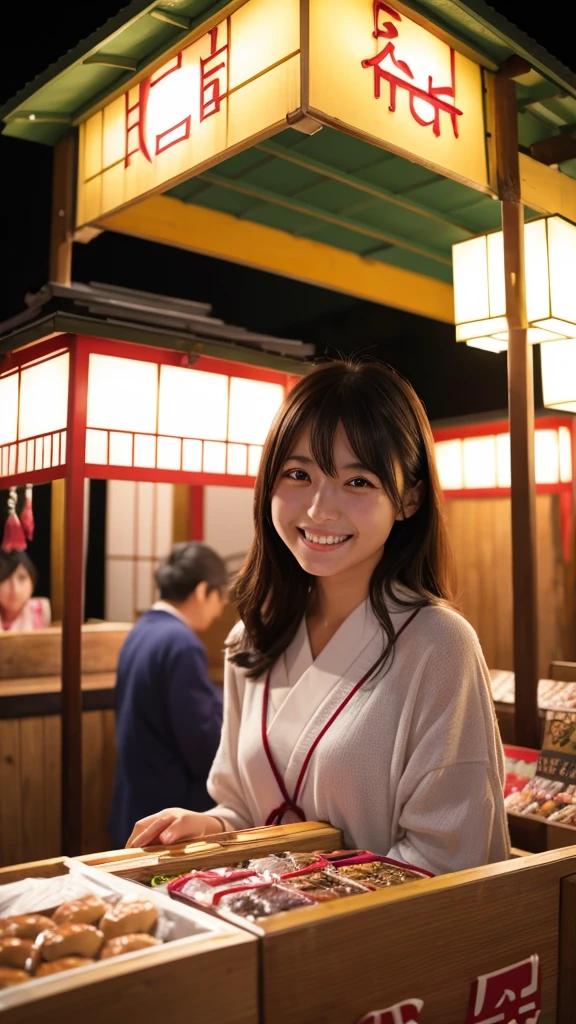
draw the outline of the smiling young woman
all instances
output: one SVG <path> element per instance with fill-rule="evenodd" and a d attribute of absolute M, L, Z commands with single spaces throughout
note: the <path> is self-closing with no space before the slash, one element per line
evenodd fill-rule
<path fill-rule="evenodd" d="M 218 804 L 208 815 L 173 807 L 137 823 L 128 845 L 172 842 L 221 830 L 307 819 L 327 820 L 342 829 L 348 846 L 367 848 L 439 873 L 507 858 L 508 839 L 502 793 L 503 757 L 489 690 L 487 670 L 475 633 L 451 605 L 451 564 L 430 428 L 422 406 L 410 385 L 393 371 L 379 364 L 336 362 L 315 369 L 294 388 L 279 411 L 265 445 L 255 492 L 255 539 L 235 588 L 242 621 L 230 636 L 226 664 L 224 729 L 207 788 Z"/>

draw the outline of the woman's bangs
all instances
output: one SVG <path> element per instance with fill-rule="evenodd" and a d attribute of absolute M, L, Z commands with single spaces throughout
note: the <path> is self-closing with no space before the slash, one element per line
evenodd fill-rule
<path fill-rule="evenodd" d="M 341 422 L 353 453 L 364 468 L 378 477 L 389 496 L 397 504 L 400 500 L 396 480 L 394 460 L 396 455 L 384 428 L 381 416 L 355 395 L 353 389 L 334 389 L 310 414 L 307 424 L 310 430 L 310 445 L 312 454 L 320 469 L 329 476 L 337 476 L 334 460 L 334 444 L 337 428 Z"/>

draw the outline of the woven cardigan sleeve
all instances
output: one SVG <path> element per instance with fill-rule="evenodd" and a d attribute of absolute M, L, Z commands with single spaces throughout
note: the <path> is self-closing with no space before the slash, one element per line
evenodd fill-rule
<path fill-rule="evenodd" d="M 224 678 L 224 709 L 223 726 L 220 744 L 211 769 L 207 784 L 207 790 L 216 803 L 215 807 L 209 810 L 210 815 L 218 817 L 230 831 L 254 827 L 254 824 L 244 794 L 238 766 L 238 744 L 242 707 L 244 680 L 226 656 Z M 234 630 L 229 639 L 234 636 Z"/>
<path fill-rule="evenodd" d="M 489 686 L 489 674 L 475 633 L 461 617 L 454 614 L 447 618 L 442 644 L 434 644 L 429 653 L 413 711 L 405 766 L 395 795 L 400 835 L 389 852 L 390 856 L 425 868 L 436 874 L 507 859 L 509 852 L 509 840 L 503 796 L 504 768 L 503 753 Z"/>

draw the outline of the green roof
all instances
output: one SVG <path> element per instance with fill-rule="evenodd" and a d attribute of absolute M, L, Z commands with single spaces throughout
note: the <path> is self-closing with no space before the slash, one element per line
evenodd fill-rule
<path fill-rule="evenodd" d="M 448 282 L 452 280 L 451 245 L 482 232 L 500 229 L 500 205 L 489 196 L 382 149 L 325 126 L 311 137 L 289 128 L 272 138 L 220 163 L 216 168 L 191 178 L 167 192 L 167 196 L 301 236 L 372 259 Z M 536 212 L 526 209 L 526 216 L 536 216 Z"/>

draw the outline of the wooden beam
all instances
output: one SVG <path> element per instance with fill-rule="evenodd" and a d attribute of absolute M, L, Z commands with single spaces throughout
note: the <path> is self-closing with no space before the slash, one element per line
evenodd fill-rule
<path fill-rule="evenodd" d="M 524 204 L 536 210 L 546 214 L 558 214 L 569 220 L 576 222 L 576 181 L 560 171 L 547 166 L 531 157 L 524 154 L 519 154 L 521 198 Z"/>
<path fill-rule="evenodd" d="M 99 221 L 100 227 L 167 245 L 175 246 L 281 275 L 447 323 L 453 323 L 453 294 L 451 285 L 435 279 L 282 231 L 168 197 L 155 196 Z"/>
<path fill-rule="evenodd" d="M 63 589 L 64 539 L 64 509 L 65 497 L 64 478 L 51 481 L 51 537 L 50 560 L 50 596 L 52 616 L 53 621 L 61 621 L 63 614 Z"/>
<path fill-rule="evenodd" d="M 175 484 L 173 487 L 173 520 L 172 539 L 173 543 L 188 541 L 190 537 L 190 501 L 189 486 L 185 484 Z"/>
<path fill-rule="evenodd" d="M 61 138 L 54 147 L 53 160 L 52 204 L 49 268 L 49 277 L 51 281 L 62 284 L 70 284 L 71 279 L 74 215 L 75 135 L 71 132 Z"/>
<path fill-rule="evenodd" d="M 76 337 L 70 347 L 70 369 L 68 402 L 65 513 L 65 534 L 64 593 L 62 636 L 62 852 L 70 857 L 81 853 L 82 837 L 82 703 L 81 680 L 81 628 L 83 619 L 84 517 L 84 497 L 85 489 L 84 470 L 88 375 L 88 350 Z"/>
<path fill-rule="evenodd" d="M 558 164 L 576 158 L 576 137 L 565 134 L 561 134 L 556 136 L 533 143 L 530 147 L 531 156 L 536 160 L 547 165 Z"/>
<path fill-rule="evenodd" d="M 534 406 L 532 349 L 527 340 L 527 323 L 524 260 L 524 222 L 518 154 L 516 97 L 513 81 L 505 72 L 495 75 L 495 120 L 498 192 L 501 199 L 508 330 L 508 383 L 511 462 L 513 618 L 515 689 L 515 743 L 529 747 L 540 747 L 537 699 L 538 677 L 538 631 L 536 553 L 536 493 L 534 463 Z"/>

